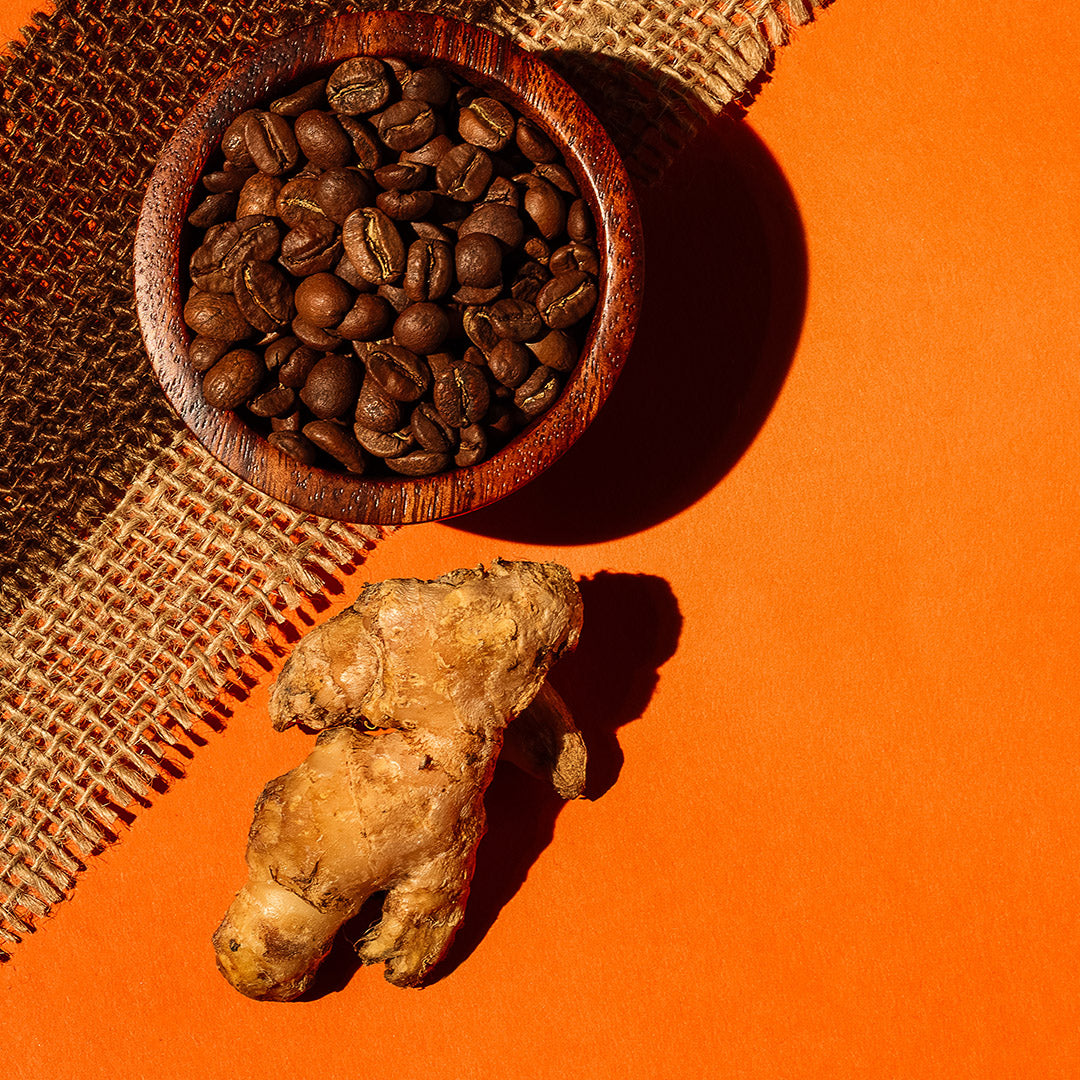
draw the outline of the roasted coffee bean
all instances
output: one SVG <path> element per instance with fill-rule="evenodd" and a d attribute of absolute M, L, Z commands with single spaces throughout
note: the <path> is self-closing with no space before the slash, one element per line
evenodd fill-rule
<path fill-rule="evenodd" d="M 324 227 L 329 220 L 318 199 L 318 180 L 312 177 L 302 177 L 285 182 L 279 191 L 275 204 L 276 215 L 290 228 L 298 228 L 308 226 Z"/>
<path fill-rule="evenodd" d="M 294 389 L 299 389 L 303 387 L 311 371 L 319 360 L 322 354 L 309 346 L 299 344 L 281 363 L 278 372 L 278 381 L 283 386 Z"/>
<path fill-rule="evenodd" d="M 193 254 L 188 267 L 192 280 L 199 288 L 215 292 L 227 292 L 231 289 L 236 268 L 247 259 L 271 260 L 278 252 L 282 236 L 278 224 L 270 217 L 254 215 L 213 227 L 207 234 L 207 239 Z"/>
<path fill-rule="evenodd" d="M 353 429 L 354 435 L 361 447 L 370 454 L 376 457 L 385 459 L 400 456 L 415 448 L 415 442 L 412 435 L 411 427 L 387 432 L 373 430 L 358 422 Z"/>
<path fill-rule="evenodd" d="M 462 318 L 463 329 L 470 341 L 486 355 L 497 345 L 501 337 L 494 327 L 489 309 L 486 305 L 468 306 L 464 312 Z"/>
<path fill-rule="evenodd" d="M 498 343 L 487 358 L 489 370 L 498 382 L 506 387 L 515 388 L 525 381 L 530 373 L 535 362 L 533 355 L 523 344 L 505 338 Z"/>
<path fill-rule="evenodd" d="M 526 346 L 534 355 L 539 363 L 559 372 L 568 372 L 575 366 L 579 358 L 579 350 L 573 339 L 564 330 L 552 330 L 537 341 L 527 342 Z"/>
<path fill-rule="evenodd" d="M 403 151 L 415 149 L 429 141 L 436 133 L 437 122 L 434 111 L 426 102 L 415 99 L 402 99 L 371 118 L 372 122 L 384 144 L 394 151 Z"/>
<path fill-rule="evenodd" d="M 404 271 L 406 253 L 405 246 L 397 226 L 384 212 L 375 207 L 366 207 L 354 211 L 346 220 L 342 228 L 342 238 L 346 254 L 362 276 L 369 281 L 378 284 L 396 281 Z"/>
<path fill-rule="evenodd" d="M 489 288 L 501 282 L 503 249 L 494 236 L 486 233 L 477 232 L 468 234 L 460 238 L 454 248 L 454 260 L 457 279 L 461 285 L 482 288 Z"/>
<path fill-rule="evenodd" d="M 404 347 L 385 343 L 371 345 L 367 354 L 366 363 L 369 374 L 381 385 L 388 395 L 398 401 L 411 402 L 419 400 L 432 384 L 430 371 L 423 359 Z"/>
<path fill-rule="evenodd" d="M 436 352 L 444 342 L 450 330 L 449 319 L 441 306 L 430 302 L 419 302 L 406 307 L 398 316 L 393 325 L 393 337 L 396 342 L 413 352 L 421 354 Z"/>
<path fill-rule="evenodd" d="M 564 329 L 577 323 L 592 311 L 596 303 L 598 293 L 595 281 L 582 271 L 568 271 L 552 278 L 541 290 L 537 298 L 537 307 L 544 321 L 553 329 Z"/>
<path fill-rule="evenodd" d="M 292 287 L 282 272 L 268 261 L 250 260 L 241 265 L 236 271 L 233 290 L 236 301 L 245 319 L 256 329 L 266 333 L 274 330 L 288 323 L 295 313 Z"/>
<path fill-rule="evenodd" d="M 313 465 L 317 459 L 317 449 L 300 431 L 278 431 L 269 433 L 268 440 L 269 444 L 289 457 L 304 465 Z"/>
<path fill-rule="evenodd" d="M 204 174 L 201 179 L 202 186 L 210 193 L 219 193 L 229 191 L 239 191 L 250 177 L 256 173 L 253 167 L 236 167 L 226 161 L 226 167 L 219 171 Z"/>
<path fill-rule="evenodd" d="M 460 427 L 479 422 L 487 411 L 490 401 L 490 387 L 482 369 L 473 364 L 462 363 L 440 373 L 433 386 L 433 402 L 445 421 L 453 427 Z"/>
<path fill-rule="evenodd" d="M 379 382 L 369 373 L 364 377 L 356 404 L 355 413 L 356 422 L 371 430 L 379 432 L 393 432 L 401 426 L 402 418 L 402 409 L 400 403 L 389 395 Z"/>
<path fill-rule="evenodd" d="M 438 68 L 428 66 L 407 73 L 401 80 L 402 96 L 408 99 L 418 99 L 438 107 L 446 106 L 453 94 L 453 85 L 445 73 Z"/>
<path fill-rule="evenodd" d="M 247 404 L 247 408 L 253 415 L 264 418 L 278 417 L 286 414 L 294 409 L 296 402 L 296 392 L 292 389 L 284 387 L 279 385 L 255 397 Z"/>
<path fill-rule="evenodd" d="M 367 57 L 359 57 L 342 62 L 331 74 L 326 84 L 326 96 L 332 109 L 338 113 L 353 116 L 372 113 L 382 108 L 389 99 L 391 89 L 386 66 L 378 59 Z"/>
<path fill-rule="evenodd" d="M 436 183 L 438 190 L 455 200 L 463 202 L 475 202 L 485 193 L 493 175 L 493 164 L 490 155 L 482 149 L 469 143 L 464 143 L 449 149 L 440 159 L 436 168 Z"/>
<path fill-rule="evenodd" d="M 294 168 L 299 160 L 300 152 L 292 127 L 287 118 L 271 112 L 256 111 L 244 128 L 244 140 L 252 162 L 261 172 L 271 175 L 279 175 Z"/>
<path fill-rule="evenodd" d="M 422 450 L 417 450 L 406 454 L 384 459 L 387 466 L 394 471 L 400 474 L 415 477 L 432 475 L 444 471 L 453 460 L 448 454 Z"/>
<path fill-rule="evenodd" d="M 363 342 L 372 341 L 380 338 L 391 324 L 395 313 L 393 308 L 385 298 L 374 294 L 363 293 L 357 296 L 353 304 L 334 328 L 335 333 L 346 340 Z"/>
<path fill-rule="evenodd" d="M 291 355 L 300 345 L 299 340 L 292 336 L 282 336 L 267 346 L 264 352 L 264 361 L 269 372 L 275 372 L 286 362 Z"/>
<path fill-rule="evenodd" d="M 521 202 L 519 188 L 509 177 L 500 175 L 493 178 L 482 198 L 483 203 L 499 203 L 510 207 L 516 210 L 520 209 Z"/>
<path fill-rule="evenodd" d="M 421 239 L 413 242 L 408 249 L 405 272 L 402 287 L 409 299 L 418 302 L 437 300 L 443 297 L 451 288 L 454 278 L 454 256 L 449 244 L 440 239 Z"/>
<path fill-rule="evenodd" d="M 538 163 L 546 163 L 556 161 L 559 155 L 555 146 L 539 127 L 531 121 L 523 117 L 518 119 L 515 131 L 515 137 L 516 145 L 523 154 L 532 161 Z"/>
<path fill-rule="evenodd" d="M 277 432 L 299 432 L 302 425 L 301 416 L 299 410 L 294 410 L 282 416 L 275 416 L 270 418 L 271 430 Z"/>
<path fill-rule="evenodd" d="M 355 158 L 354 164 L 363 169 L 375 169 L 382 161 L 382 150 L 377 134 L 370 124 L 353 116 L 341 115 L 339 121 L 343 129 L 352 141 Z"/>
<path fill-rule="evenodd" d="M 408 296 L 400 286 L 386 283 L 379 285 L 376 290 L 376 294 L 386 300 L 397 314 L 402 312 L 411 302 Z"/>
<path fill-rule="evenodd" d="M 207 228 L 234 216 L 238 203 L 238 194 L 232 190 L 209 194 L 195 209 L 188 217 L 188 223 L 198 228 Z"/>
<path fill-rule="evenodd" d="M 326 79 L 320 79 L 307 84 L 290 94 L 279 98 L 270 104 L 269 108 L 271 112 L 288 117 L 297 117 L 316 106 L 323 101 L 326 84 Z"/>
<path fill-rule="evenodd" d="M 540 364 L 534 371 L 516 390 L 514 396 L 514 405 L 527 417 L 532 419 L 548 409 L 558 397 L 561 388 L 558 373 Z"/>
<path fill-rule="evenodd" d="M 577 199 L 571 205 L 567 214 L 566 229 L 569 236 L 575 241 L 584 241 L 593 237 L 594 225 L 592 217 L 586 204 L 582 199 Z"/>
<path fill-rule="evenodd" d="M 374 171 L 373 175 L 376 183 L 385 190 L 407 192 L 414 191 L 424 186 L 429 174 L 428 167 L 422 164 L 403 162 L 399 162 L 381 166 Z"/>
<path fill-rule="evenodd" d="M 458 123 L 458 131 L 465 140 L 487 150 L 500 151 L 507 145 L 514 133 L 515 121 L 507 107 L 495 99 L 481 96 L 473 99 L 460 111 Z"/>
<path fill-rule="evenodd" d="M 324 353 L 330 353 L 342 345 L 342 338 L 331 329 L 318 327 L 297 315 L 291 322 L 291 331 L 303 344 Z"/>
<path fill-rule="evenodd" d="M 257 172 L 245 182 L 240 191 L 236 211 L 236 217 L 240 218 L 252 215 L 272 216 L 276 214 L 276 202 L 283 183 L 280 178 Z"/>
<path fill-rule="evenodd" d="M 361 366 L 354 357 L 332 353 L 320 359 L 311 370 L 299 395 L 301 400 L 318 419 L 327 419 L 341 417 L 354 407 L 360 390 L 363 374 Z"/>
<path fill-rule="evenodd" d="M 534 304 L 540 290 L 552 275 L 540 262 L 528 261 L 520 266 L 513 279 L 510 286 L 510 294 L 514 299 L 526 301 Z"/>
<path fill-rule="evenodd" d="M 559 163 L 544 163 L 536 166 L 532 171 L 538 176 L 548 181 L 561 191 L 576 198 L 580 195 L 572 174 L 566 167 Z"/>
<path fill-rule="evenodd" d="M 599 276 L 599 259 L 595 248 L 587 243 L 575 241 L 557 248 L 552 254 L 548 264 L 552 274 L 557 274 L 577 270 L 582 271 L 593 276 Z"/>
<path fill-rule="evenodd" d="M 452 300 L 459 305 L 472 306 L 485 305 L 499 298 L 502 294 L 502 285 L 501 281 L 495 285 L 487 288 L 471 286 L 462 286 L 452 294 Z"/>
<path fill-rule="evenodd" d="M 434 193 L 424 190 L 407 192 L 394 190 L 380 192 L 376 197 L 376 205 L 393 220 L 400 222 L 409 222 L 424 219 L 431 211 L 434 200 Z"/>
<path fill-rule="evenodd" d="M 351 161 L 353 154 L 352 141 L 333 114 L 319 109 L 309 109 L 294 120 L 295 137 L 300 150 L 310 162 L 325 170 L 342 167 Z"/>
<path fill-rule="evenodd" d="M 454 458 L 455 464 L 460 467 L 466 467 L 478 464 L 487 457 L 488 443 L 486 434 L 482 426 L 478 424 L 464 426 L 460 431 L 459 447 Z"/>
<path fill-rule="evenodd" d="M 253 160 L 247 145 L 246 134 L 249 125 L 258 111 L 253 109 L 240 113 L 229 125 L 222 136 L 221 150 L 226 160 L 235 165 L 243 167 L 249 167 L 253 165 Z"/>
<path fill-rule="evenodd" d="M 303 426 L 302 433 L 312 444 L 333 458 L 350 472 L 359 475 L 365 471 L 366 464 L 362 449 L 351 431 L 327 419 L 318 419 Z"/>
<path fill-rule="evenodd" d="M 310 224 L 291 229 L 281 241 L 280 264 L 287 271 L 297 277 L 307 276 L 332 269 L 341 257 L 343 250 L 341 239 L 331 222 L 318 223 L 314 221 Z"/>
<path fill-rule="evenodd" d="M 523 245 L 523 249 L 526 255 L 532 260 L 542 265 L 546 266 L 550 260 L 551 250 L 549 244 L 541 237 L 532 236 L 527 238 Z"/>
<path fill-rule="evenodd" d="M 329 272 L 322 272 L 305 278 L 297 285 L 295 293 L 295 313 L 312 325 L 323 329 L 336 327 L 353 305 L 355 297 L 352 289 L 338 276 Z"/>
<path fill-rule="evenodd" d="M 493 236 L 511 249 L 516 248 L 522 244 L 524 237 L 524 224 L 519 214 L 513 207 L 499 203 L 482 203 L 465 218 L 457 230 L 459 238 L 475 233 L 485 233 Z"/>
<path fill-rule="evenodd" d="M 451 139 L 444 134 L 439 134 L 424 144 L 412 150 L 406 151 L 401 155 L 401 161 L 421 164 L 432 167 L 437 166 L 443 157 L 454 145 Z"/>
<path fill-rule="evenodd" d="M 193 368 L 199 372 L 204 372 L 214 365 L 231 347 L 231 342 L 200 335 L 196 335 L 189 344 L 188 352 L 189 358 Z"/>
<path fill-rule="evenodd" d="M 517 342 L 536 340 L 547 331 L 536 305 L 524 300 L 505 298 L 492 303 L 488 308 L 490 322 L 498 336 Z"/>
<path fill-rule="evenodd" d="M 363 206 L 369 205 L 374 200 L 371 186 L 363 175 L 355 169 L 333 168 L 324 172 L 315 180 L 314 195 L 318 207 L 327 218 L 338 225 L 342 224 L 351 212 Z"/>
<path fill-rule="evenodd" d="M 360 275 L 347 256 L 342 256 L 333 267 L 333 272 L 358 292 L 370 292 L 374 290 L 375 286 Z"/>
<path fill-rule="evenodd" d="M 229 342 L 240 341 L 252 335 L 252 327 L 245 318 L 235 298 L 229 293 L 202 292 L 188 300 L 184 307 L 183 316 L 186 324 L 194 334 Z"/>
<path fill-rule="evenodd" d="M 204 374 L 202 383 L 204 399 L 211 407 L 224 410 L 233 409 L 249 400 L 257 391 L 266 375 L 266 369 L 261 357 L 250 349 L 237 349 L 225 354 Z"/>
<path fill-rule="evenodd" d="M 443 418 L 433 404 L 421 401 L 413 410 L 410 423 L 410 429 L 417 444 L 424 449 L 440 453 L 447 453 L 456 450 L 457 439 L 455 431 Z"/>
<path fill-rule="evenodd" d="M 526 174 L 518 179 L 526 186 L 523 203 L 524 211 L 534 223 L 542 236 L 549 241 L 556 238 L 563 232 L 567 222 L 567 211 L 563 195 L 549 182 L 537 176 Z"/>

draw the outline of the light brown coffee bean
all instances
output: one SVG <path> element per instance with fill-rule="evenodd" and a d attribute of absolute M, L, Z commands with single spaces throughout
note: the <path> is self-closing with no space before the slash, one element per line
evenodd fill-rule
<path fill-rule="evenodd" d="M 580 271 L 568 271 L 552 278 L 541 290 L 537 298 L 537 307 L 544 321 L 553 329 L 565 329 L 580 321 L 594 309 L 598 295 L 596 283 L 590 276 Z"/>
<path fill-rule="evenodd" d="M 238 268 L 234 277 L 233 293 L 244 318 L 256 329 L 265 333 L 273 331 L 289 322 L 295 314 L 292 286 L 281 271 L 270 262 L 258 260 L 248 260 Z"/>
<path fill-rule="evenodd" d="M 291 94 L 279 98 L 272 102 L 269 107 L 270 111 L 287 117 L 297 117 L 310 109 L 314 108 L 323 100 L 326 83 L 326 79 L 320 79 L 306 84 Z"/>
<path fill-rule="evenodd" d="M 357 296 L 352 306 L 334 328 L 336 334 L 349 341 L 358 342 L 373 341 L 383 336 L 393 321 L 394 310 L 386 299 L 375 294 L 364 293 Z"/>
<path fill-rule="evenodd" d="M 460 134 L 466 141 L 490 151 L 500 151 L 507 145 L 514 133 L 515 120 L 505 105 L 491 97 L 481 96 L 472 99 L 459 113 L 458 129 Z"/>
<path fill-rule="evenodd" d="M 412 303 L 399 314 L 393 325 L 393 337 L 396 342 L 411 351 L 419 354 L 436 353 L 446 339 L 450 329 L 449 319 L 441 306 L 430 302 Z"/>
<path fill-rule="evenodd" d="M 323 169 L 331 169 L 343 167 L 351 161 L 353 153 L 352 141 L 335 116 L 330 112 L 313 108 L 299 115 L 294 122 L 294 131 L 297 144 L 309 161 Z"/>
<path fill-rule="evenodd" d="M 268 439 L 269 444 L 292 459 L 304 465 L 313 465 L 317 459 L 317 449 L 300 431 L 274 431 L 269 434 Z"/>
<path fill-rule="evenodd" d="M 432 384 L 430 370 L 422 358 L 404 347 L 391 344 L 381 343 L 370 346 L 366 356 L 367 372 L 379 383 L 389 396 L 398 401 L 411 402 L 419 400 Z"/>
<path fill-rule="evenodd" d="M 558 374 L 545 366 L 541 365 L 514 392 L 514 404 L 529 419 L 535 418 L 545 411 L 555 402 L 561 389 Z"/>

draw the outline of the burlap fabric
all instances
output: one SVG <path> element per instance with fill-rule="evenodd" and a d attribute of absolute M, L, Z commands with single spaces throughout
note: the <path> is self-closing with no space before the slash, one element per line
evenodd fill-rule
<path fill-rule="evenodd" d="M 267 643 L 268 630 L 378 540 L 377 530 L 318 520 L 289 510 L 231 477 L 183 432 L 156 387 L 137 333 L 130 279 L 130 250 L 143 189 L 159 149 L 188 107 L 229 64 L 266 39 L 343 9 L 327 0 L 61 0 L 55 15 L 39 18 L 0 66 L 0 275 L 0 829 L 0 956 L 71 890 L 85 859 L 106 844 L 151 791 L 166 788 L 237 675 L 241 660 Z M 826 0 L 720 0 L 710 5 L 642 0 L 505 1 L 411 5 L 475 20 L 546 54 L 581 91 L 608 127 L 638 179 L 648 183 L 705 119 L 729 103 L 744 102 L 778 46 Z"/>

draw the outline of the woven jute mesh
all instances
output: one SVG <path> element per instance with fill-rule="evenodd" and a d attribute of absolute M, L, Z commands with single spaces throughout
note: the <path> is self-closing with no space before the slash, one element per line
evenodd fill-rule
<path fill-rule="evenodd" d="M 269 625 L 286 619 L 347 565 L 356 565 L 379 538 L 378 530 L 317 519 L 290 510 L 232 477 L 182 430 L 154 383 L 136 326 L 129 259 L 141 196 L 156 156 L 184 112 L 224 69 L 269 38 L 346 9 L 327 0 L 62 0 L 54 14 L 39 17 L 0 65 L 0 545 L 0 958 L 71 890 L 80 871 L 149 795 L 168 786 L 239 678 L 243 659 L 267 647 Z M 639 181 L 649 182 L 706 119 L 730 103 L 743 103 L 791 27 L 808 21 L 824 0 L 752 0 L 695 4 L 661 0 L 567 0 L 497 3 L 397 4 L 454 15 L 503 32 L 559 67 L 604 121 Z"/>

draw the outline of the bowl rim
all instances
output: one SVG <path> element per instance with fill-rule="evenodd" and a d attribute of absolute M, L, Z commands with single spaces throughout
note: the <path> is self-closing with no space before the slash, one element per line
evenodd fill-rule
<path fill-rule="evenodd" d="M 636 327 L 642 294 L 642 236 L 636 197 L 622 160 L 598 119 L 563 78 L 535 54 L 492 31 L 443 16 L 424 13 L 381 11 L 349 13 L 309 24 L 267 43 L 218 78 L 185 116 L 161 152 L 145 192 L 133 248 L 136 313 L 152 368 L 171 405 L 199 442 L 230 471 L 259 490 L 298 510 L 350 522 L 401 524 L 451 517 L 486 506 L 529 483 L 569 449 L 596 415 L 622 370 Z M 542 416 L 484 462 L 425 477 L 367 477 L 299 464 L 273 447 L 235 412 L 210 409 L 202 398 L 200 378 L 186 357 L 190 334 L 182 320 L 180 257 L 187 213 L 199 178 L 232 118 L 310 73 L 315 74 L 355 55 L 398 57 L 410 63 L 427 60 L 453 70 L 508 102 L 523 115 L 541 123 L 557 145 L 593 214 L 601 260 L 598 301 L 581 357 L 557 401 Z"/>

